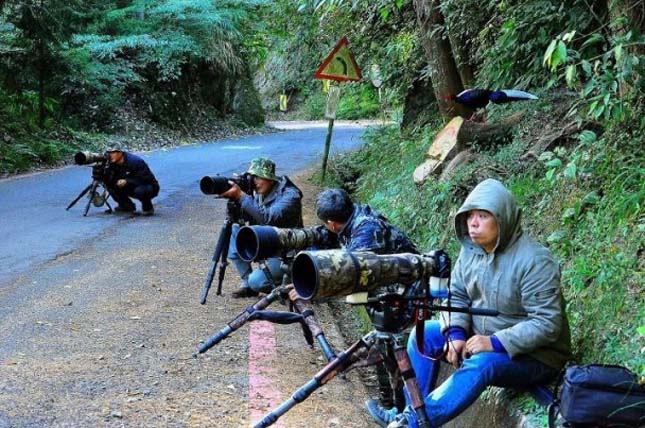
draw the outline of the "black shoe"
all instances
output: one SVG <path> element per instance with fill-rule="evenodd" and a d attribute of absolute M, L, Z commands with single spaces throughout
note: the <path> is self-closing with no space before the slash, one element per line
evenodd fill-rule
<path fill-rule="evenodd" d="M 142 212 L 150 211 L 154 211 L 152 202 L 150 201 L 152 200 L 142 200 L 141 203 L 141 208 Z"/>
<path fill-rule="evenodd" d="M 135 211 L 136 209 L 137 208 L 133 205 L 127 205 L 121 206 L 123 205 L 119 205 L 114 208 L 114 211 L 119 212 L 131 213 Z"/>
<path fill-rule="evenodd" d="M 232 297 L 237 298 L 241 298 L 254 297 L 258 296 L 259 293 L 253 290 L 249 287 L 242 287 L 232 293 Z"/>
<path fill-rule="evenodd" d="M 381 427 L 386 427 L 392 422 L 396 420 L 397 412 L 395 408 L 387 410 L 379 405 L 377 400 L 370 399 L 365 402 L 366 409 L 374 421 Z"/>
<path fill-rule="evenodd" d="M 142 215 L 145 216 L 150 216 L 154 215 L 154 209 L 151 205 L 150 209 L 146 210 L 142 210 Z"/>

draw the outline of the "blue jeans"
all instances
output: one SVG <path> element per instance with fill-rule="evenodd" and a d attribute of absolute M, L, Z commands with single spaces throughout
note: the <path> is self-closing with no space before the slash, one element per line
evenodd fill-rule
<path fill-rule="evenodd" d="M 241 286 L 247 286 L 257 292 L 267 292 L 271 290 L 271 282 L 262 269 L 252 270 L 251 264 L 245 261 L 240 258 L 235 244 L 236 238 L 240 228 L 239 224 L 234 224 L 232 228 L 228 257 L 229 261 L 234 265 L 240 276 L 243 282 Z M 280 285 L 282 281 L 283 273 L 281 269 L 281 263 L 280 259 L 274 258 L 266 259 L 266 264 L 276 285 Z"/>
<path fill-rule="evenodd" d="M 457 416 L 473 403 L 488 386 L 508 387 L 521 389 L 534 385 L 548 382 L 557 376 L 558 370 L 525 355 L 511 359 L 507 353 L 486 352 L 478 353 L 463 361 L 462 366 L 456 370 L 439 386 L 435 388 L 439 369 L 440 361 L 434 361 L 422 355 L 418 352 L 415 330 L 413 330 L 409 337 L 407 350 L 423 397 L 429 422 L 434 427 L 439 427 Z M 425 355 L 440 356 L 443 350 L 445 339 L 441 332 L 439 322 L 433 320 L 425 322 L 424 339 Z M 411 427 L 417 428 L 416 416 L 409 405 L 409 398 L 405 396 L 408 404 L 404 413 Z"/>

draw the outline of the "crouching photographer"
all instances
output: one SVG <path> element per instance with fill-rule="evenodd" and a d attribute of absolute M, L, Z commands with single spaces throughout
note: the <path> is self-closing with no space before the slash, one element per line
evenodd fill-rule
<path fill-rule="evenodd" d="M 240 205 L 243 217 L 253 225 L 266 225 L 284 228 L 295 228 L 302 227 L 302 191 L 286 176 L 278 177 L 275 173 L 275 163 L 267 158 L 260 157 L 253 160 L 246 173 L 253 177 L 253 194 L 248 194 L 235 181 L 228 181 L 231 187 L 220 196 L 236 202 Z M 236 268 L 242 280 L 239 289 L 232 293 L 233 297 L 238 298 L 257 296 L 259 292 L 268 292 L 271 288 L 271 281 L 262 270 L 253 270 L 251 264 L 241 259 L 235 244 L 240 225 L 236 224 L 232 228 L 228 257 Z M 281 262 L 279 258 L 271 258 L 265 261 L 276 285 L 282 282 Z"/>
<path fill-rule="evenodd" d="M 141 201 L 142 216 L 150 216 L 154 214 L 152 199 L 158 195 L 160 187 L 154 175 L 145 161 L 138 156 L 123 150 L 119 145 L 115 145 L 106 152 L 108 159 L 106 170 L 105 184 L 111 196 L 118 204 L 115 210 L 121 212 L 133 212 L 137 209 L 131 198 Z"/>

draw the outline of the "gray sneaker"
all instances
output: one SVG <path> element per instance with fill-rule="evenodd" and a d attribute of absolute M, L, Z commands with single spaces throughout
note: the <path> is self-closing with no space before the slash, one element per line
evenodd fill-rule
<path fill-rule="evenodd" d="M 393 408 L 388 410 L 379 405 L 377 400 L 370 399 L 365 402 L 366 409 L 372 418 L 379 426 L 384 428 L 389 426 L 387 425 L 396 420 L 397 413 L 397 409 Z"/>
<path fill-rule="evenodd" d="M 399 414 L 394 421 L 393 421 L 385 428 L 407 428 L 410 426 L 408 421 L 404 414 Z"/>

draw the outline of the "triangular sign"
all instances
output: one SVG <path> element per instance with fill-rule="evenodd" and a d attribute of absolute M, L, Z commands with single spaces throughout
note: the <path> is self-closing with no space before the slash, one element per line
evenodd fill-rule
<path fill-rule="evenodd" d="M 314 76 L 315 79 L 325 79 L 339 81 L 360 81 L 362 78 L 361 70 L 357 64 L 355 59 L 349 48 L 349 43 L 347 38 L 343 37 L 336 45 L 317 70 Z"/>

